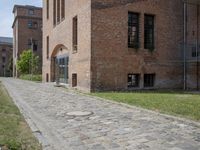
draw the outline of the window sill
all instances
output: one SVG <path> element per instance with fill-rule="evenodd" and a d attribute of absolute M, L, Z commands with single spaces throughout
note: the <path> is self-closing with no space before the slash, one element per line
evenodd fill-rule
<path fill-rule="evenodd" d="M 133 49 L 140 49 L 142 47 L 138 46 L 140 47 L 136 47 L 128 46 L 128 48 Z"/>
<path fill-rule="evenodd" d="M 155 86 L 151 87 L 143 87 L 144 90 L 154 90 L 155 88 Z"/>
<path fill-rule="evenodd" d="M 142 50 L 142 48 L 136 48 L 138 49 L 134 48 L 128 47 L 128 51 L 131 52 L 135 52 L 136 53 Z"/>
<path fill-rule="evenodd" d="M 138 86 L 128 86 L 128 89 L 140 89 L 140 87 Z"/>
<path fill-rule="evenodd" d="M 151 49 L 149 48 L 144 48 L 145 51 L 153 52 L 156 51 L 156 48 Z"/>

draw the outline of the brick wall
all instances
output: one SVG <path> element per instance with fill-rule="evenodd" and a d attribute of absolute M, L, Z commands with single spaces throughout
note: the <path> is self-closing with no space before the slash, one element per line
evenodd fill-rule
<path fill-rule="evenodd" d="M 115 0 L 106 1 L 98 0 L 93 0 L 92 3 L 92 76 L 92 90 L 122 90 L 127 89 L 127 75 L 130 73 L 141 73 L 140 88 L 144 88 L 143 83 L 143 75 L 146 73 L 156 73 L 155 88 L 181 88 L 182 84 L 182 73 L 181 53 L 180 44 L 182 41 L 183 17 L 182 13 L 183 7 L 181 0 L 164 0 L 156 1 L 158 0 L 135 1 L 121 1 L 116 2 Z M 128 48 L 127 38 L 128 26 L 128 11 L 139 13 L 140 19 L 140 48 L 137 50 Z M 144 48 L 144 14 L 151 14 L 155 15 L 155 49 L 153 53 L 150 52 Z"/>
<path fill-rule="evenodd" d="M 91 47 L 91 23 L 90 25 L 91 19 L 91 4 L 90 0 L 86 0 L 76 1 L 66 0 L 65 5 L 65 19 L 59 23 L 54 27 L 53 20 L 53 1 L 49 1 L 49 19 L 47 19 L 46 14 L 47 9 L 46 8 L 46 1 L 43 0 L 43 7 L 44 5 L 43 14 L 43 70 L 43 81 L 47 81 L 46 80 L 47 73 L 52 80 L 51 62 L 51 58 L 55 57 L 58 54 L 54 54 L 54 52 L 60 50 L 58 49 L 64 46 L 64 50 L 69 56 L 69 82 L 71 86 L 72 80 L 72 74 L 77 72 L 78 80 L 78 88 L 85 91 L 90 91 L 90 63 L 91 53 L 90 55 Z M 72 44 L 72 21 L 74 16 L 78 16 L 78 49 L 77 53 L 73 53 Z M 47 48 L 46 37 L 49 36 L 50 43 L 49 48 L 50 52 L 49 53 L 50 58 L 47 60 Z"/>

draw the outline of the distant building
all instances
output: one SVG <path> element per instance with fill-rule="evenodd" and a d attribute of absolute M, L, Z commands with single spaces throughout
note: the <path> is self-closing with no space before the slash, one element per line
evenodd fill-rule
<path fill-rule="evenodd" d="M 13 31 L 13 36 L 14 40 L 13 47 L 13 76 L 18 76 L 18 73 L 16 69 L 16 63 L 19 58 L 21 53 L 25 50 L 32 49 L 34 53 L 40 57 L 41 64 L 42 66 L 42 8 L 33 6 L 25 5 L 26 6 L 19 5 L 15 5 L 13 10 L 14 18 L 13 27 L 12 25 Z"/>
<path fill-rule="evenodd" d="M 186 89 L 199 89 L 200 85 L 200 16 L 199 0 L 103 0 L 43 0 L 43 80 L 47 82 L 53 82 L 57 81 L 68 84 L 71 87 L 75 87 L 80 90 L 89 91 L 120 90 L 151 89 L 180 89 L 184 87 Z"/>
<path fill-rule="evenodd" d="M 8 77 L 12 76 L 12 62 L 13 46 L 13 38 L 7 37 L 0 37 L 0 76 L 3 77 Z"/>

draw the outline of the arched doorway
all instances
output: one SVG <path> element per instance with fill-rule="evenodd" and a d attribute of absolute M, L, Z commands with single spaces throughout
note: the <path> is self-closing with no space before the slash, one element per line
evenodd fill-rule
<path fill-rule="evenodd" d="M 68 84 L 69 74 L 69 53 L 68 49 L 64 45 L 60 44 L 56 46 L 53 51 L 51 57 L 51 81 L 54 82 Z"/>

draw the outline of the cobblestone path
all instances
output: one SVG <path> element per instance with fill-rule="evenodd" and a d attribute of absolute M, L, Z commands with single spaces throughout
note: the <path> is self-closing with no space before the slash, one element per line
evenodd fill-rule
<path fill-rule="evenodd" d="M 200 127 L 189 122 L 180 121 L 180 120 L 136 108 L 129 108 L 122 105 L 75 93 L 62 88 L 57 88 L 50 84 L 35 83 L 31 82 L 7 78 L 0 78 L 6 87 L 14 101 L 20 109 L 31 128 L 34 133 L 42 143 L 45 150 L 200 150 Z M 85 111 L 93 112 L 88 116 L 78 116 L 68 115 L 68 113 L 76 111 Z"/>

